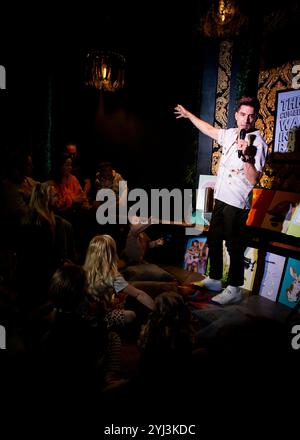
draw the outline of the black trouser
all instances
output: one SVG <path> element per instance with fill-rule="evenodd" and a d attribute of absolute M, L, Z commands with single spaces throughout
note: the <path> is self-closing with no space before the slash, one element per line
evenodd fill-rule
<path fill-rule="evenodd" d="M 225 240 L 226 245 L 230 258 L 230 264 L 228 278 L 228 285 L 236 286 L 240 286 L 244 284 L 244 254 L 246 247 L 243 231 L 244 231 L 249 210 L 234 207 L 218 200 L 215 200 L 209 231 L 208 238 L 210 265 L 209 276 L 213 279 L 222 279 L 223 271 L 223 240 Z"/>

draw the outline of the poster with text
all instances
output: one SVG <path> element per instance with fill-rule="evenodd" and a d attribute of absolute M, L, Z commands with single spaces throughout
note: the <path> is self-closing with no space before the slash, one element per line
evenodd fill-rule
<path fill-rule="evenodd" d="M 296 133 L 300 126 L 300 89 L 292 89 L 294 90 L 282 91 L 278 91 L 277 96 L 276 115 L 274 132 L 275 134 L 273 151 L 280 153 L 287 153 L 295 151 L 296 139 Z"/>

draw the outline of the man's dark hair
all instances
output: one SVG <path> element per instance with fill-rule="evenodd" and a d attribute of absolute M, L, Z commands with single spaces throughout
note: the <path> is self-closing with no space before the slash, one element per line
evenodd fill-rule
<path fill-rule="evenodd" d="M 243 105 L 249 106 L 254 108 L 255 112 L 258 113 L 259 111 L 260 106 L 258 101 L 256 97 L 243 96 L 238 100 L 236 108 L 236 111 L 239 111 L 240 107 Z"/>

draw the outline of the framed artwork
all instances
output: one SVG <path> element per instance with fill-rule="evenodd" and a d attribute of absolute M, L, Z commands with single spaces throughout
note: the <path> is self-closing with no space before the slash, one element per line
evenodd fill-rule
<path fill-rule="evenodd" d="M 190 272 L 196 272 L 200 274 L 205 274 L 206 270 L 208 255 L 207 237 L 203 236 L 199 237 L 193 237 L 187 240 L 184 256 L 183 268 Z"/>
<path fill-rule="evenodd" d="M 256 273 L 258 256 L 258 249 L 254 248 L 247 247 L 244 254 L 244 283 L 242 287 L 247 290 L 252 291 Z"/>
<path fill-rule="evenodd" d="M 267 189 L 253 188 L 253 195 L 251 208 L 247 220 L 247 225 L 255 227 L 261 227 L 263 221 L 269 207 L 276 192 L 276 191 L 271 189 Z"/>
<path fill-rule="evenodd" d="M 261 227 L 267 229 L 279 232 L 286 233 L 290 224 L 291 218 L 294 210 L 297 205 L 300 201 L 300 194 L 283 191 L 276 191 L 273 197 L 271 202 L 266 211 L 265 216 L 262 222 Z"/>
<path fill-rule="evenodd" d="M 296 207 L 292 215 L 291 219 L 287 232 L 288 235 L 292 235 L 299 238 L 300 236 L 300 202 Z"/>
<path fill-rule="evenodd" d="M 284 256 L 278 255 L 273 253 L 267 252 L 266 254 L 265 261 L 263 277 L 260 286 L 259 295 L 264 297 L 270 300 L 275 302 L 277 298 L 278 293 L 286 259 Z"/>
<path fill-rule="evenodd" d="M 287 262 L 283 279 L 279 294 L 278 301 L 279 302 L 288 306 L 294 308 L 299 300 L 300 296 L 300 260 L 292 259 L 294 258 L 289 258 Z"/>
<path fill-rule="evenodd" d="M 273 153 L 293 153 L 299 152 L 300 106 L 300 89 L 290 89 L 292 90 L 277 91 L 276 100 L 276 108 L 275 119 L 274 134 Z M 276 154 L 276 158 L 280 158 L 280 154 Z M 282 156 L 286 159 L 286 154 Z"/>

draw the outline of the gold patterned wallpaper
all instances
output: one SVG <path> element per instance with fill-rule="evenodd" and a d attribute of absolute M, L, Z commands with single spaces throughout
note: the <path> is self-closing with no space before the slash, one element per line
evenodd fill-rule
<path fill-rule="evenodd" d="M 292 85 L 292 67 L 296 64 L 300 64 L 299 60 L 294 62 L 290 62 L 278 67 L 267 70 L 260 71 L 258 82 L 258 97 L 260 104 L 260 113 L 256 125 L 261 132 L 269 147 L 269 151 L 272 151 L 272 147 L 274 124 L 274 120 L 276 100 L 276 92 L 279 90 L 291 89 Z"/>
<path fill-rule="evenodd" d="M 260 71 L 258 82 L 258 97 L 260 104 L 260 112 L 256 126 L 261 132 L 269 147 L 269 152 L 271 152 L 273 147 L 273 141 L 276 100 L 276 91 L 281 90 L 292 89 L 292 67 L 297 64 L 300 64 L 300 60 L 296 60 L 274 68 Z M 260 188 L 277 189 L 282 189 L 292 191 L 300 192 L 300 164 L 292 161 L 288 163 L 280 162 L 272 162 L 270 158 L 267 162 L 263 175 L 258 185 Z"/>
<path fill-rule="evenodd" d="M 230 86 L 232 63 L 233 41 L 225 40 L 220 43 L 219 61 L 217 83 L 216 104 L 215 111 L 214 126 L 218 128 L 226 128 L 228 120 L 228 108 L 230 93 Z M 216 175 L 221 154 L 221 148 L 215 140 L 213 143 L 212 162 L 212 174 Z"/>

